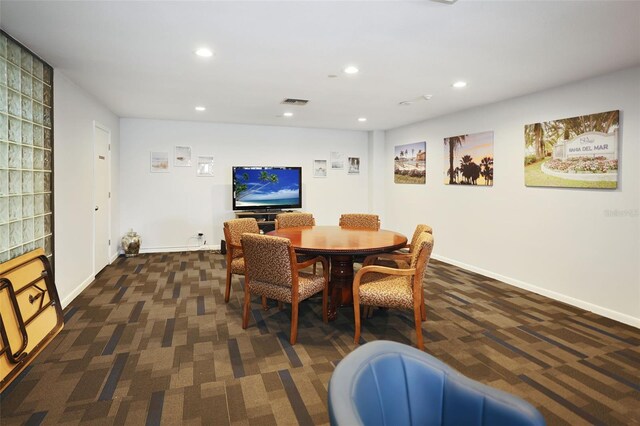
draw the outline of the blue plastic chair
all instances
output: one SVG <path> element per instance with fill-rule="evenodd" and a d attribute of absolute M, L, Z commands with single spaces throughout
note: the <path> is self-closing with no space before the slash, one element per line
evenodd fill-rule
<path fill-rule="evenodd" d="M 464 426 L 468 425 L 541 426 L 546 424 L 540 412 L 527 402 L 520 398 L 469 379 L 434 357 L 407 345 L 388 341 L 375 341 L 361 346 L 345 357 L 335 369 L 330 380 L 328 405 L 331 424 L 343 426 L 362 425 L 439 425 Z"/>

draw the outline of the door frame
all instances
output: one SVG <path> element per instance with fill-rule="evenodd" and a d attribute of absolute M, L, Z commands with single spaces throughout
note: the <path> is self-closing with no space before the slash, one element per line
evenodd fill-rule
<path fill-rule="evenodd" d="M 93 203 L 91 207 L 93 209 L 95 208 L 97 200 L 96 187 L 96 157 L 97 153 L 96 146 L 96 129 L 99 129 L 107 133 L 108 137 L 107 164 L 107 171 L 108 191 L 110 195 L 112 191 L 111 166 L 111 151 L 112 133 L 109 128 L 98 121 L 94 120 L 92 129 L 93 141 L 92 139 L 93 149 L 93 162 L 92 166 L 93 172 L 93 180 L 92 197 Z M 93 215 L 92 254 L 92 266 L 93 274 L 94 276 L 100 271 L 96 271 L 96 221 L 95 210 Z M 107 205 L 107 220 L 108 240 L 110 241 L 112 237 L 111 196 L 109 195 Z M 111 265 L 111 244 L 109 244 L 107 255 L 107 265 Z"/>

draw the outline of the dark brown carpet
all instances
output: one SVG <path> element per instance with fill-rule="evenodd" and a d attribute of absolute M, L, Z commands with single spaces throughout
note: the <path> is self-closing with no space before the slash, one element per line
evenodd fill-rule
<path fill-rule="evenodd" d="M 253 314 L 248 330 L 241 330 L 242 281 L 235 279 L 230 304 L 223 304 L 225 262 L 221 255 L 196 252 L 146 255 L 114 261 L 65 311 L 66 328 L 1 397 L 0 416 L 1 425 L 24 424 L 145 424 L 149 425 L 200 424 L 327 424 L 326 392 L 328 381 L 337 362 L 354 349 L 352 308 L 341 308 L 337 322 L 322 324 L 319 298 L 301 304 L 298 344 L 289 346 L 290 310 L 262 312 L 258 298 L 254 299 Z M 640 330 L 601 317 L 440 262 L 432 260 L 426 281 L 428 321 L 423 324 L 426 350 L 472 378 L 523 397 L 540 409 L 549 424 L 640 424 Z M 413 345 L 415 335 L 411 312 L 378 311 L 363 323 L 363 340 L 388 339 Z"/>

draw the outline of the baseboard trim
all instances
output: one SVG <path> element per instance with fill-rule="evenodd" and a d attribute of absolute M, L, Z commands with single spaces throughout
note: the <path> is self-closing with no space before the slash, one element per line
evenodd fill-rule
<path fill-rule="evenodd" d="M 597 314 L 640 329 L 640 318 L 638 318 L 606 308 L 550 290 L 543 288 L 509 277 L 446 257 L 435 254 L 433 254 L 432 258 L 497 280 L 513 286 L 533 292 L 541 295 Z"/>
<path fill-rule="evenodd" d="M 157 247 L 144 247 L 140 249 L 140 253 L 162 253 L 171 252 L 194 251 L 202 251 L 219 250 L 221 245 L 204 245 L 195 247 L 193 246 L 179 246 Z"/>
<path fill-rule="evenodd" d="M 61 306 L 63 310 L 83 291 L 95 280 L 95 275 L 91 275 L 86 279 L 77 287 L 66 297 L 61 301 Z"/>

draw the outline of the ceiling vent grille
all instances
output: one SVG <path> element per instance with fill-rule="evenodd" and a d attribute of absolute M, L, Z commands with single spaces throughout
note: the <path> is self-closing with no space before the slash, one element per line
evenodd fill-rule
<path fill-rule="evenodd" d="M 290 105 L 301 106 L 305 106 L 309 101 L 310 100 L 301 99 L 289 98 L 285 98 L 281 103 L 281 104 Z"/>

